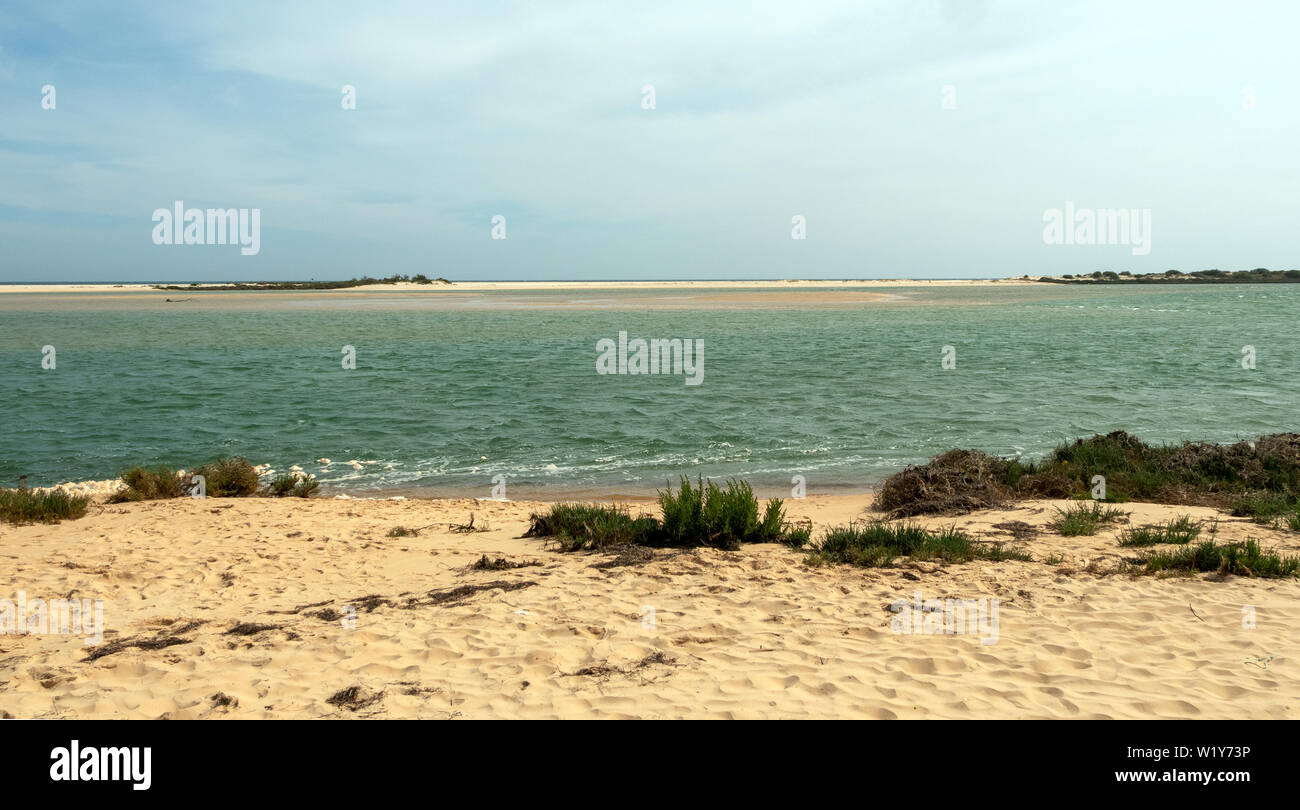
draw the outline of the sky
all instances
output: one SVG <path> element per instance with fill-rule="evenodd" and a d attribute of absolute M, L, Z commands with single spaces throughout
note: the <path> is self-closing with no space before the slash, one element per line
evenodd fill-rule
<path fill-rule="evenodd" d="M 460 280 L 812 278 L 971 278 L 1067 273 L 1300 267 L 1293 238 L 1300 187 L 1300 6 L 1292 2 L 999 2 L 995 0 L 900 0 L 888 2 L 424 3 L 57 3 L 11 0 L 0 7 L 0 282 L 288 280 L 417 274 Z M 245 256 L 237 245 L 155 245 L 154 211 L 187 207 L 259 210 L 260 250 Z M 1047 244 L 1044 217 L 1066 207 L 1150 211 L 1145 253 L 1130 244 Z M 492 238 L 495 216 L 505 217 L 505 238 Z M 355 88 L 355 109 L 344 109 L 344 86 Z"/>

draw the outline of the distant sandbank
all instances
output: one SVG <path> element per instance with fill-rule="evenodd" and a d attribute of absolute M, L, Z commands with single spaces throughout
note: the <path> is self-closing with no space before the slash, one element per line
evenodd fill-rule
<path fill-rule="evenodd" d="M 788 279 L 782 280 L 680 280 L 658 281 L 468 281 L 434 285 L 409 282 L 371 284 L 334 290 L 294 291 L 336 295 L 361 292 L 411 291 L 435 295 L 444 295 L 460 291 L 598 290 L 707 289 L 764 289 L 874 287 L 1027 285 L 1037 283 L 1038 276 L 1000 279 L 867 279 L 821 280 Z M 60 292 L 93 293 L 162 292 L 154 284 L 134 283 L 36 284 L 0 284 L 0 293 L 56 293 Z M 207 287 L 224 286 L 229 281 L 185 286 L 197 292 Z M 168 290 L 174 294 L 184 291 Z"/>

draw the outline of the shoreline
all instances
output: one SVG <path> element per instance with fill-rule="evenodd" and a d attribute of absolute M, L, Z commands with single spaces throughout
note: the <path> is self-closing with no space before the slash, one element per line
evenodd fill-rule
<path fill-rule="evenodd" d="M 520 502 L 549 503 L 577 502 L 620 503 L 655 503 L 663 484 L 639 488 L 624 484 L 601 486 L 575 487 L 558 484 L 546 486 L 515 485 L 510 487 L 511 496 L 502 500 L 486 496 L 491 486 L 450 486 L 441 488 L 396 486 L 380 489 L 362 486 L 353 488 L 324 485 L 311 499 L 365 501 L 432 501 L 471 500 L 487 502 Z M 103 504 L 109 496 L 124 486 L 121 478 L 68 481 L 46 485 L 32 485 L 31 489 L 39 491 L 63 490 L 72 495 L 87 495 L 96 503 Z M 872 484 L 851 483 L 823 485 L 807 497 L 871 497 L 879 490 L 879 482 Z M 753 490 L 761 498 L 775 497 L 789 500 L 788 487 L 755 485 Z M 274 476 L 265 473 L 261 478 L 265 484 Z M 725 476 L 707 480 L 724 481 Z"/>
<path fill-rule="evenodd" d="M 558 500 L 457 497 L 174 497 L 118 503 L 99 501 L 57 523 L 0 524 L 0 542 L 14 572 L 0 602 L 0 717 L 208 719 L 413 718 L 1300 718 L 1300 675 L 1284 662 L 1300 659 L 1300 638 L 1288 630 L 1300 621 L 1300 520 L 1279 520 L 1266 510 L 1244 511 L 1194 472 L 1217 460 L 1229 464 L 1222 479 L 1247 482 L 1271 469 L 1300 470 L 1300 434 L 1271 434 L 1229 445 L 1148 446 L 1120 430 L 1067 444 L 1036 465 L 956 449 L 891 477 L 877 491 L 783 498 L 780 542 L 717 543 L 717 534 L 683 544 L 669 540 L 667 505 L 624 492 L 591 499 L 571 490 Z M 18 603 L 27 617 L 73 601 L 96 622 L 64 632 L 52 624 L 12 633 Z M 1077 492 L 1094 468 L 1104 472 L 1113 492 L 1178 497 L 1178 501 L 1123 498 L 1100 504 Z M 576 500 L 615 508 L 554 508 Z M 766 514 L 760 497 L 749 514 Z"/>

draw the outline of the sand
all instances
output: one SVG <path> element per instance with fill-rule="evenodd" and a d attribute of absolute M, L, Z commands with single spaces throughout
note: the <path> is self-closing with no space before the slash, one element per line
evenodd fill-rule
<path fill-rule="evenodd" d="M 993 525 L 1019 519 L 1039 528 L 1038 536 L 1021 544 L 1036 562 L 902 563 L 891 569 L 809 568 L 802 553 L 770 544 L 737 551 L 660 551 L 647 563 L 601 568 L 610 555 L 560 554 L 540 539 L 520 539 L 534 503 L 471 500 L 348 500 L 183 499 L 176 501 L 94 506 L 85 518 L 56 525 L 0 526 L 1 599 L 78 597 L 104 600 L 104 642 L 90 648 L 74 635 L 0 635 L 0 716 L 52 718 L 806 718 L 1300 718 L 1300 581 L 1201 576 L 1161 579 L 1109 573 L 1132 551 L 1116 546 L 1116 528 L 1092 537 L 1065 538 L 1042 528 L 1062 502 L 1039 502 L 926 523 L 962 525 L 984 539 L 1011 539 Z M 921 596 L 999 599 L 997 643 L 985 645 L 978 634 L 894 634 L 888 604 Z M 787 501 L 790 515 L 810 518 L 818 528 L 862 516 L 869 494 Z M 1299 536 L 1220 515 L 1219 540 L 1255 537 L 1290 554 L 1300 551 Z M 1134 525 L 1185 513 L 1204 520 L 1218 514 L 1209 509 L 1127 504 Z M 537 565 L 498 572 L 468 569 L 483 554 Z M 471 516 L 489 531 L 461 534 L 448 530 Z M 155 641 L 88 660 L 88 651 L 117 649 L 123 641 Z M 387 538 L 390 528 L 430 526 L 413 537 Z"/>

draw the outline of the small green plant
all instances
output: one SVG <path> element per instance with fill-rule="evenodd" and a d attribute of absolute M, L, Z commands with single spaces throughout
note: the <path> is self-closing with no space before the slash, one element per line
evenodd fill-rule
<path fill-rule="evenodd" d="M 1151 552 L 1140 560 L 1140 573 L 1153 574 L 1165 572 L 1213 572 L 1254 577 L 1294 577 L 1300 575 L 1300 556 L 1283 556 L 1263 550 L 1257 541 L 1252 539 L 1239 543 L 1217 544 L 1211 540 L 1166 552 Z"/>
<path fill-rule="evenodd" d="M 817 565 L 842 563 L 865 567 L 886 567 L 896 558 L 904 556 L 917 560 L 935 560 L 945 562 L 966 562 L 977 559 L 1027 561 L 1031 559 L 1027 553 L 1005 548 L 1000 544 L 978 544 L 953 526 L 935 532 L 911 523 L 893 524 L 882 522 L 871 522 L 866 524 L 829 528 L 820 542 L 814 546 L 808 558 L 809 564 Z"/>
<path fill-rule="evenodd" d="M 46 490 L 34 490 L 23 487 L 18 489 L 0 489 L 0 518 L 12 524 L 37 523 L 57 523 L 65 519 L 75 519 L 84 516 L 90 497 L 82 495 L 72 495 L 61 489 Z"/>
<path fill-rule="evenodd" d="M 1067 510 L 1057 509 L 1059 517 L 1048 525 L 1064 536 L 1094 535 L 1105 524 L 1123 519 L 1127 516 L 1126 512 L 1114 507 L 1103 507 L 1095 501 L 1073 505 Z"/>
<path fill-rule="evenodd" d="M 800 549 L 806 546 L 811 541 L 812 525 L 811 520 L 790 524 L 783 524 L 783 536 L 780 542 L 794 549 Z"/>
<path fill-rule="evenodd" d="M 1201 533 L 1201 523 L 1193 522 L 1189 516 L 1184 515 L 1170 520 L 1162 525 L 1151 525 L 1127 529 L 1120 534 L 1119 545 L 1125 547 L 1141 547 L 1162 544 L 1186 544 L 1196 539 Z"/>

